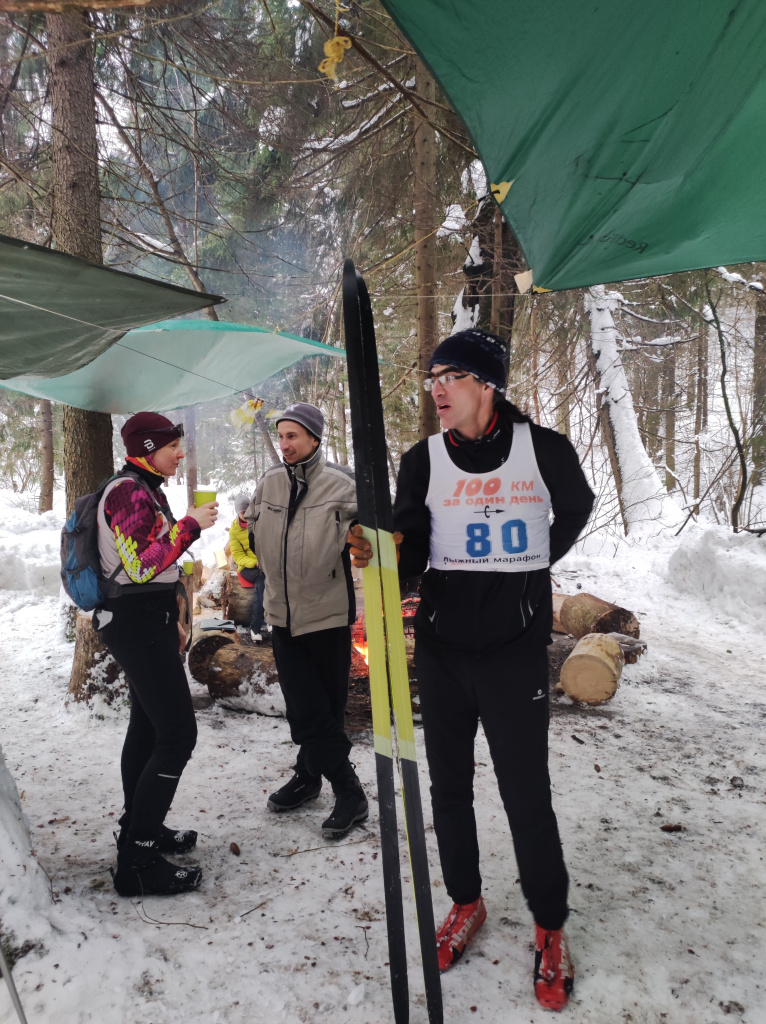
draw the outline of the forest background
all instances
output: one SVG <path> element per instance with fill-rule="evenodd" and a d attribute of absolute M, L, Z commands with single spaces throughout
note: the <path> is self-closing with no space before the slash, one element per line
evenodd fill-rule
<path fill-rule="evenodd" d="M 763 264 L 715 269 L 597 288 L 545 294 L 519 294 L 515 276 L 527 269 L 511 230 L 502 218 L 470 138 L 407 41 L 376 0 L 342 5 L 311 0 L 215 0 L 137 7 L 133 0 L 53 13 L 50 4 L 9 0 L 0 22 L 0 232 L 104 262 L 119 269 L 222 295 L 229 301 L 209 315 L 283 330 L 342 347 L 340 289 L 342 261 L 350 255 L 368 280 L 376 320 L 392 485 L 402 452 L 438 428 L 432 405 L 419 384 L 439 338 L 473 324 L 511 337 L 509 398 L 537 421 L 569 435 L 597 492 L 598 502 L 589 530 L 613 536 L 656 522 L 677 532 L 694 520 L 758 532 L 766 528 L 766 299 Z M 235 429 L 228 415 L 250 397 L 262 398 L 266 412 L 298 399 L 321 405 L 328 420 L 328 456 L 343 464 L 351 461 L 345 361 L 322 357 L 307 360 L 251 391 L 168 415 L 185 419 L 200 479 L 247 491 L 276 456 L 263 419 Z M 88 444 L 67 448 L 65 434 L 82 439 L 74 412 L 0 389 L 0 485 L 12 488 L 25 507 L 48 510 L 68 456 L 72 479 Z M 86 437 L 108 432 L 101 468 L 120 455 L 120 417 L 85 417 Z M 319 71 L 326 40 L 339 33 L 351 40 L 332 76 Z M 85 117 L 72 116 L 60 94 L 83 96 Z"/>

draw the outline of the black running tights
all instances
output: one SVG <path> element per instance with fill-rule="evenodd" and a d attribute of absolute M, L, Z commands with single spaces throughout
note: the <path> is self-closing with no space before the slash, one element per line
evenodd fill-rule
<path fill-rule="evenodd" d="M 197 728 L 188 682 L 179 652 L 178 611 L 175 593 L 169 589 L 153 594 L 129 594 L 107 602 L 105 610 L 112 612 L 113 618 L 102 630 L 103 641 L 128 678 L 131 700 L 130 720 L 122 752 L 121 767 L 126 814 L 130 839 L 156 839 L 174 797 L 180 778 L 196 744 Z"/>

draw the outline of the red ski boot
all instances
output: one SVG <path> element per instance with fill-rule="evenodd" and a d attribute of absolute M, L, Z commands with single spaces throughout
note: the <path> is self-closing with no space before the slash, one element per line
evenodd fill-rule
<path fill-rule="evenodd" d="M 482 897 L 469 904 L 454 904 L 436 937 L 439 969 L 444 972 L 461 959 L 469 941 L 486 920 L 486 910 Z"/>
<path fill-rule="evenodd" d="M 536 924 L 536 944 L 534 978 L 535 993 L 537 1000 L 544 1009 L 559 1011 L 566 1006 L 574 986 L 574 966 L 570 957 L 566 937 L 562 929 L 554 930 L 545 930 Z"/>

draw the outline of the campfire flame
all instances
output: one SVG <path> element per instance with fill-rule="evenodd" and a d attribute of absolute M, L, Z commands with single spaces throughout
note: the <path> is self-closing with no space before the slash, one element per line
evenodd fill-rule
<path fill-rule="evenodd" d="M 369 665 L 368 656 L 368 648 L 366 645 L 354 644 L 354 649 L 359 652 L 362 656 L 366 664 Z"/>

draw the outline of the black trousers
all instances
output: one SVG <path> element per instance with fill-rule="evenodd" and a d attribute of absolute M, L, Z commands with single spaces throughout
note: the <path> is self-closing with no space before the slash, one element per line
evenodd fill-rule
<path fill-rule="evenodd" d="M 163 591 L 153 594 L 130 594 L 106 602 L 105 608 L 114 617 L 101 630 L 105 645 L 128 677 L 131 700 L 130 720 L 122 752 L 121 767 L 126 814 L 131 838 L 148 839 L 156 837 L 171 805 L 179 780 L 196 744 L 197 726 L 188 683 L 179 652 L 178 609 L 174 591 Z"/>
<path fill-rule="evenodd" d="M 481 893 L 478 841 L 474 808 L 474 739 L 481 719 L 510 826 L 522 890 L 537 924 L 546 929 L 560 929 L 567 916 L 568 881 L 555 815 L 552 807 L 548 763 L 548 667 L 546 647 L 539 643 L 529 650 L 475 655 L 428 643 L 416 637 L 415 657 L 431 788 L 434 821 L 445 887 L 455 903 L 472 903 Z"/>
<path fill-rule="evenodd" d="M 273 626 L 273 650 L 293 742 L 300 747 L 295 766 L 315 776 L 323 775 L 330 779 L 344 766 L 352 746 L 344 730 L 351 656 L 350 627 L 340 627 L 293 636 L 286 627 Z"/>

